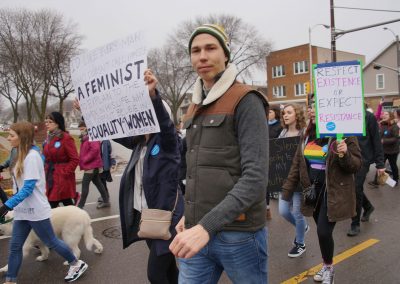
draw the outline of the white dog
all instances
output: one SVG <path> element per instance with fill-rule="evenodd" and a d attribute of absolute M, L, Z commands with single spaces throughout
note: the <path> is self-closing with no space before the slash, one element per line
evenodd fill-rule
<path fill-rule="evenodd" d="M 78 260 L 81 252 L 78 245 L 82 237 L 83 237 L 87 250 L 92 250 L 93 244 L 95 248 L 94 252 L 98 254 L 102 253 L 103 247 L 99 241 L 93 237 L 93 230 L 90 223 L 91 221 L 90 217 L 87 212 L 75 206 L 65 206 L 52 209 L 51 222 L 54 231 L 58 238 L 62 239 L 72 250 Z M 23 253 L 24 257 L 28 255 L 31 248 L 36 245 L 40 248 L 41 255 L 36 258 L 37 261 L 43 261 L 48 259 L 49 253 L 49 248 L 42 243 L 32 229 L 23 247 Z M 7 235 L 11 235 L 12 231 L 12 222 L 0 225 L 0 234 Z M 0 269 L 0 272 L 7 272 L 9 266 L 7 265 Z M 12 219 L 12 212 L 9 212 L 6 216 L 6 220 Z M 66 261 L 64 264 L 68 264 Z"/>

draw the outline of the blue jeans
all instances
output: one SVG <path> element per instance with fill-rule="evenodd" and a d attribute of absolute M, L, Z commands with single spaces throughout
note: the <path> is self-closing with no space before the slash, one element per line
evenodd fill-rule
<path fill-rule="evenodd" d="M 306 220 L 304 216 L 300 211 L 302 199 L 302 192 L 294 192 L 292 199 L 290 202 L 283 200 L 281 194 L 279 196 L 279 214 L 295 227 L 296 232 L 295 241 L 300 244 L 304 244 L 305 231 L 307 224 Z"/>
<path fill-rule="evenodd" d="M 216 234 L 201 251 L 191 258 L 187 259 L 179 258 L 179 283 L 192 284 L 206 284 L 217 283 L 224 269 L 232 283 L 241 283 L 268 284 L 268 273 L 267 264 L 268 260 L 267 247 L 267 229 L 263 228 L 255 232 L 223 231 Z"/>
<path fill-rule="evenodd" d="M 6 275 L 6 281 L 12 282 L 16 282 L 17 278 L 17 275 L 21 265 L 23 256 L 22 249 L 25 242 L 32 228 L 39 238 L 46 246 L 55 251 L 70 263 L 74 262 L 76 259 L 71 250 L 64 242 L 58 239 L 55 235 L 49 219 L 44 220 L 38 221 L 14 220 L 13 223 L 13 228 L 9 251 L 8 266 L 8 271 Z"/>

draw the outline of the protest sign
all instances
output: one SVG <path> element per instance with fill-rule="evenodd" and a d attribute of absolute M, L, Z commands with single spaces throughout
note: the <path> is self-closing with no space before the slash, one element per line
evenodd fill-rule
<path fill-rule="evenodd" d="M 316 110 L 316 117 L 317 137 L 351 135 L 365 135 L 365 115 L 363 91 L 362 68 L 360 61 L 347 61 L 345 62 L 337 62 L 313 65 L 315 102 Z"/>
<path fill-rule="evenodd" d="M 89 139 L 93 141 L 98 141 L 159 132 L 159 124 L 148 92 L 148 88 L 144 82 L 144 72 L 147 67 L 147 52 L 142 33 L 136 33 L 122 40 L 118 40 L 73 58 L 70 65 L 72 79 L 75 90 L 88 131 Z"/>
<path fill-rule="evenodd" d="M 272 192 L 277 191 L 281 191 L 281 189 L 285 179 L 287 178 L 297 147 L 299 143 L 300 137 L 296 136 L 297 137 L 292 137 L 272 139 L 269 140 L 269 163 L 268 186 L 268 191 Z"/>

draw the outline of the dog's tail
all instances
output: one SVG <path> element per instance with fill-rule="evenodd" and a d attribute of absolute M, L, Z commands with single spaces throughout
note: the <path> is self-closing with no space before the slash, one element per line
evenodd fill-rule
<path fill-rule="evenodd" d="M 93 236 L 93 231 L 91 226 L 89 224 L 86 229 L 83 236 L 84 240 L 87 250 L 91 251 L 94 244 L 95 248 L 94 252 L 99 254 L 102 253 L 103 249 L 103 247 L 101 243 L 96 239 Z"/>

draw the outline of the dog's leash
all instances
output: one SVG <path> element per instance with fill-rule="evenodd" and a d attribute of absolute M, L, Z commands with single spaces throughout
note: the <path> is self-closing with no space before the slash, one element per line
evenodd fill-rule
<path fill-rule="evenodd" d="M 11 218 L 7 220 L 5 220 L 5 217 L 1 217 L 3 218 L 0 218 L 0 224 L 6 224 L 12 222 L 14 218 Z"/>

